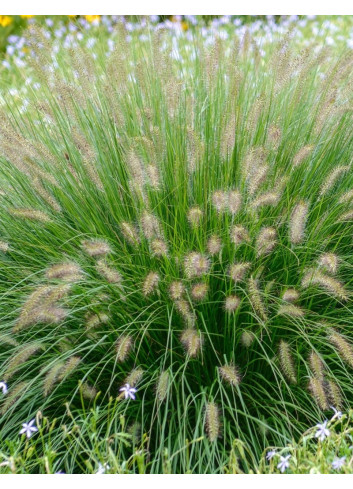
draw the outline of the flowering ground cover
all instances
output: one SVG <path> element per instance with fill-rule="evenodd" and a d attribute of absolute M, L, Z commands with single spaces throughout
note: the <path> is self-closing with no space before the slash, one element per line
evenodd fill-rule
<path fill-rule="evenodd" d="M 244 23 L 245 19 L 226 17 L 205 20 L 193 17 L 167 18 L 84 17 L 29 19 L 25 30 L 9 36 L 2 64 L 0 144 L 0 286 L 1 308 L 0 335 L 0 465 L 3 472 L 88 473 L 131 473 L 350 472 L 353 343 L 351 297 L 353 288 L 353 207 L 351 78 L 353 63 L 351 18 L 270 18 Z"/>

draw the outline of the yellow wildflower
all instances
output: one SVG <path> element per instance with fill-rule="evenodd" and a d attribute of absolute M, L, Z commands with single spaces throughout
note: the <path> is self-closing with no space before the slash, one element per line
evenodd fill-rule
<path fill-rule="evenodd" d="M 95 22 L 99 22 L 100 21 L 100 17 L 102 16 L 99 15 L 86 15 L 84 16 L 87 21 L 91 23 Z"/>
<path fill-rule="evenodd" d="M 0 15 L 0 26 L 5 27 L 6 27 L 12 23 L 13 21 L 12 17 L 5 15 Z"/>

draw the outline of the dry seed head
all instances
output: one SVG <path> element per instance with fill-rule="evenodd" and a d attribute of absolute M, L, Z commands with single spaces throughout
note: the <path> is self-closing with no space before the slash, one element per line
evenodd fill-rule
<path fill-rule="evenodd" d="M 148 165 L 147 168 L 147 172 L 149 180 L 150 185 L 156 190 L 159 190 L 160 188 L 160 179 L 159 172 L 157 166 L 153 165 Z"/>
<path fill-rule="evenodd" d="M 128 154 L 127 155 L 127 164 L 134 181 L 139 188 L 142 188 L 145 182 L 145 175 L 143 165 L 136 153 L 135 154 L 134 150 L 130 150 Z"/>
<path fill-rule="evenodd" d="M 9 244 L 5 242 L 1 241 L 0 242 L 0 251 L 6 253 L 9 249 Z"/>
<path fill-rule="evenodd" d="M 14 346 L 18 346 L 18 342 L 11 336 L 6 334 L 1 334 L 0 337 L 0 344 Z"/>
<path fill-rule="evenodd" d="M 185 330 L 184 330 L 181 336 L 180 340 L 184 347 L 187 353 L 190 357 L 193 357 L 198 356 L 197 355 L 200 350 L 202 343 L 202 337 L 200 333 L 194 329 L 193 328 L 189 328 Z"/>
<path fill-rule="evenodd" d="M 196 206 L 189 209 L 187 217 L 190 224 L 194 227 L 196 227 L 200 224 L 203 214 L 202 210 L 197 206 Z"/>
<path fill-rule="evenodd" d="M 83 397 L 89 400 L 94 400 L 97 395 L 97 389 L 86 382 L 83 382 L 81 385 L 81 389 L 82 395 Z"/>
<path fill-rule="evenodd" d="M 141 218 L 141 226 L 144 236 L 145 234 L 146 239 L 151 239 L 160 236 L 160 228 L 158 220 L 154 215 L 149 213 L 145 210 Z"/>
<path fill-rule="evenodd" d="M 207 243 L 207 249 L 210 255 L 214 255 L 218 254 L 221 250 L 222 249 L 222 245 L 221 241 L 219 237 L 215 235 L 212 235 L 209 239 Z"/>
<path fill-rule="evenodd" d="M 340 176 L 347 172 L 350 168 L 349 166 L 337 166 L 339 167 L 334 168 L 325 180 L 322 185 L 320 191 L 320 196 L 325 195 L 330 190 L 331 190 Z"/>
<path fill-rule="evenodd" d="M 309 389 L 313 396 L 318 406 L 324 411 L 329 409 L 329 406 L 324 387 L 323 382 L 318 379 L 314 377 L 312 377 L 309 381 Z"/>
<path fill-rule="evenodd" d="M 239 373 L 237 368 L 233 365 L 225 365 L 223 366 L 218 368 L 220 374 L 223 380 L 224 380 L 229 383 L 233 386 L 237 386 L 239 385 L 241 381 L 241 377 Z"/>
<path fill-rule="evenodd" d="M 229 270 L 229 275 L 231 279 L 235 282 L 241 281 L 243 280 L 246 273 L 249 269 L 251 267 L 251 263 L 249 262 L 246 262 L 242 263 L 237 263 L 230 265 Z"/>
<path fill-rule="evenodd" d="M 212 203 L 218 213 L 224 212 L 226 210 L 228 203 L 228 196 L 226 192 L 219 190 L 215 191 L 212 195 Z"/>
<path fill-rule="evenodd" d="M 281 131 L 279 127 L 275 125 L 271 125 L 268 130 L 267 136 L 270 144 L 273 148 L 273 149 L 277 149 L 280 143 L 281 137 Z"/>
<path fill-rule="evenodd" d="M 268 317 L 267 316 L 266 310 L 262 300 L 261 294 L 258 283 L 258 279 L 250 278 L 248 282 L 249 294 L 249 298 L 252 305 L 255 311 L 263 321 L 267 321 Z"/>
<path fill-rule="evenodd" d="M 226 298 L 224 308 L 227 313 L 234 313 L 238 308 L 241 302 L 240 298 L 235 295 L 231 295 L 227 297 Z"/>
<path fill-rule="evenodd" d="M 340 409 L 342 406 L 342 399 L 340 389 L 338 385 L 334 382 L 330 380 L 327 383 L 327 389 L 328 395 L 331 405 L 333 405 L 336 409 Z"/>
<path fill-rule="evenodd" d="M 252 201 L 250 205 L 252 209 L 256 210 L 257 208 L 270 205 L 273 206 L 277 205 L 280 200 L 281 196 L 282 195 L 278 192 L 265 192 L 267 193 L 259 194 L 257 198 Z"/>
<path fill-rule="evenodd" d="M 298 244 L 303 241 L 304 237 L 308 211 L 308 204 L 302 201 L 296 205 L 292 212 L 290 221 L 289 226 L 289 238 L 292 244 Z"/>
<path fill-rule="evenodd" d="M 352 367 L 353 367 L 353 349 L 350 343 L 345 339 L 338 333 L 336 331 L 332 330 L 329 335 L 329 341 L 337 348 L 338 352 L 345 362 Z"/>
<path fill-rule="evenodd" d="M 42 303 L 47 296 L 52 292 L 53 288 L 52 286 L 44 285 L 36 289 L 27 299 L 23 307 L 19 318 L 14 326 L 13 331 L 16 332 L 30 325 L 35 324 L 36 320 L 36 314 Z"/>
<path fill-rule="evenodd" d="M 121 335 L 117 341 L 116 344 L 116 357 L 118 362 L 122 362 L 126 360 L 132 349 L 133 345 L 133 341 L 130 335 Z"/>
<path fill-rule="evenodd" d="M 303 147 L 302 147 L 294 157 L 293 162 L 293 167 L 295 168 L 302 164 L 303 161 L 308 158 L 308 156 L 312 153 L 313 147 L 312 145 L 307 145 Z"/>
<path fill-rule="evenodd" d="M 58 307 L 50 306 L 51 307 L 40 308 L 36 311 L 35 318 L 35 322 L 38 323 L 59 324 L 61 322 L 67 317 L 68 313 L 66 309 Z"/>
<path fill-rule="evenodd" d="M 296 375 L 293 358 L 289 344 L 283 340 L 281 340 L 279 346 L 279 353 L 280 363 L 284 374 L 291 383 L 297 383 Z"/>
<path fill-rule="evenodd" d="M 342 214 L 339 219 L 339 222 L 345 222 L 353 220 L 353 209 Z"/>
<path fill-rule="evenodd" d="M 52 390 L 64 365 L 64 363 L 62 362 L 58 362 L 48 371 L 44 379 L 43 386 L 44 396 L 46 397 Z"/>
<path fill-rule="evenodd" d="M 34 354 L 40 350 L 43 350 L 44 347 L 43 344 L 37 342 L 35 343 L 26 344 L 19 349 L 15 355 L 11 357 L 4 374 L 4 378 L 7 380 Z"/>
<path fill-rule="evenodd" d="M 262 164 L 253 171 L 248 177 L 248 191 L 250 196 L 254 195 L 265 180 L 267 176 L 269 170 L 269 166 L 266 164 Z"/>
<path fill-rule="evenodd" d="M 101 240 L 86 240 L 81 243 L 83 244 L 82 245 L 83 249 L 87 252 L 89 256 L 95 257 L 108 254 L 112 252 L 110 247 L 105 241 Z"/>
<path fill-rule="evenodd" d="M 244 331 L 241 336 L 241 341 L 242 345 L 246 347 L 246 348 L 250 347 L 253 342 L 255 338 L 254 334 L 252 332 L 248 331 Z"/>
<path fill-rule="evenodd" d="M 296 318 L 303 317 L 305 314 L 303 310 L 300 307 L 293 304 L 284 304 L 286 305 L 281 305 L 278 310 L 278 315 L 282 315 Z"/>
<path fill-rule="evenodd" d="M 136 228 L 131 224 L 127 222 L 122 222 L 120 226 L 123 235 L 126 240 L 131 244 L 135 246 L 135 245 L 139 243 L 139 237 Z"/>
<path fill-rule="evenodd" d="M 170 383 L 170 379 L 169 372 L 167 371 L 163 371 L 160 375 L 157 382 L 156 387 L 156 396 L 159 402 L 163 402 L 165 399 L 167 395 Z"/>
<path fill-rule="evenodd" d="M 220 430 L 221 426 L 219 418 L 219 410 L 217 405 L 213 402 L 206 403 L 205 416 L 206 427 L 209 439 L 212 442 L 216 442 L 220 435 Z"/>
<path fill-rule="evenodd" d="M 59 285 L 52 287 L 52 290 L 48 293 L 46 297 L 43 298 L 43 302 L 42 303 L 43 307 L 47 307 L 51 306 L 55 303 L 63 299 L 67 296 L 71 289 L 71 284 L 61 284 L 63 285 Z"/>
<path fill-rule="evenodd" d="M 242 199 L 241 193 L 238 191 L 230 191 L 228 194 L 228 206 L 229 212 L 233 215 L 237 214 L 239 211 L 241 207 Z"/>
<path fill-rule="evenodd" d="M 77 356 L 71 356 L 65 363 L 63 367 L 58 376 L 58 380 L 60 381 L 66 378 L 73 373 L 78 366 L 81 361 L 81 358 Z"/>
<path fill-rule="evenodd" d="M 338 201 L 338 202 L 342 204 L 343 203 L 350 203 L 353 199 L 353 189 L 352 189 L 341 195 L 341 196 Z"/>
<path fill-rule="evenodd" d="M 208 290 L 208 285 L 205 283 L 202 282 L 194 285 L 193 286 L 191 290 L 191 295 L 194 300 L 198 301 L 202 301 L 207 296 Z"/>
<path fill-rule="evenodd" d="M 288 289 L 283 293 L 282 299 L 287 302 L 294 302 L 299 299 L 299 292 L 292 288 Z"/>
<path fill-rule="evenodd" d="M 39 178 L 36 178 L 32 179 L 31 184 L 36 192 L 45 202 L 51 206 L 53 210 L 57 212 L 61 212 L 61 208 L 59 204 L 55 199 L 45 188 L 42 184 Z"/>
<path fill-rule="evenodd" d="M 100 313 L 98 314 L 92 314 L 87 317 L 86 322 L 86 326 L 87 330 L 93 329 L 101 325 L 101 324 L 105 324 L 109 322 L 110 318 L 106 313 Z"/>
<path fill-rule="evenodd" d="M 269 254 L 277 244 L 277 233 L 275 228 L 271 227 L 266 227 L 261 230 L 257 238 L 256 243 L 256 247 L 257 257 Z"/>
<path fill-rule="evenodd" d="M 235 245 L 239 245 L 244 242 L 248 242 L 250 239 L 248 231 L 242 226 L 236 225 L 235 225 L 231 227 L 230 234 L 231 240 Z"/>
<path fill-rule="evenodd" d="M 154 272 L 150 272 L 145 279 L 144 283 L 143 284 L 143 293 L 146 297 L 147 296 L 153 293 L 159 284 L 160 278 L 158 274 Z"/>
<path fill-rule="evenodd" d="M 168 248 L 166 244 L 162 239 L 156 238 L 151 242 L 151 246 L 152 254 L 155 256 L 160 257 L 167 256 L 168 250 Z"/>
<path fill-rule="evenodd" d="M 101 259 L 97 261 L 96 268 L 97 272 L 101 275 L 110 283 L 121 284 L 122 280 L 122 277 L 120 273 L 116 270 L 112 268 L 102 259 Z"/>
<path fill-rule="evenodd" d="M 341 283 L 337 280 L 317 270 L 309 270 L 304 276 L 302 280 L 302 287 L 306 288 L 312 285 L 317 285 L 325 289 L 328 294 L 342 301 L 348 301 L 348 295 Z"/>
<path fill-rule="evenodd" d="M 175 301 L 181 299 L 185 291 L 185 289 L 181 281 L 173 281 L 170 286 L 169 289 L 170 297 Z"/>
<path fill-rule="evenodd" d="M 315 378 L 319 379 L 321 381 L 325 380 L 324 379 L 324 365 L 321 359 L 318 354 L 314 351 L 313 350 L 310 354 L 309 359 L 310 368 Z"/>
<path fill-rule="evenodd" d="M 3 416 L 8 410 L 14 404 L 25 394 L 29 387 L 30 382 L 24 381 L 18 384 L 13 388 L 11 390 L 6 396 L 6 399 L 2 405 L 1 411 L 0 411 Z"/>
<path fill-rule="evenodd" d="M 339 262 L 337 255 L 336 255 L 332 253 L 324 253 L 319 257 L 318 264 L 328 272 L 334 274 L 337 272 L 338 266 L 338 260 Z"/>
<path fill-rule="evenodd" d="M 124 382 L 124 383 L 134 387 L 135 386 L 139 383 L 143 376 L 144 372 L 144 370 L 140 368 L 134 368 L 126 378 Z"/>
<path fill-rule="evenodd" d="M 51 222 L 51 219 L 45 212 L 33 209 L 19 208 L 12 208 L 14 209 L 9 209 L 9 211 L 12 216 L 30 220 L 42 222 L 44 223 Z"/>
<path fill-rule="evenodd" d="M 196 252 L 193 252 L 188 254 L 185 258 L 184 263 L 185 273 L 188 278 L 199 277 L 205 274 L 209 271 L 210 267 L 210 260 L 206 256 Z"/>
<path fill-rule="evenodd" d="M 71 262 L 66 262 L 68 263 L 63 263 L 54 265 L 47 269 L 45 275 L 49 280 L 54 279 L 61 279 L 70 282 L 74 282 L 80 280 L 82 277 L 82 271 L 79 266 L 75 263 Z"/>
<path fill-rule="evenodd" d="M 194 313 L 191 311 L 189 303 L 185 300 L 184 299 L 180 299 L 175 301 L 175 306 L 180 315 L 181 315 L 189 327 L 193 327 L 195 325 L 196 319 Z"/>

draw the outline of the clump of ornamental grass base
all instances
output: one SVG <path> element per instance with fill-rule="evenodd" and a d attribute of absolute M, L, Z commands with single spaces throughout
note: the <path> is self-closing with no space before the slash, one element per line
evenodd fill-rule
<path fill-rule="evenodd" d="M 127 32 L 118 28 L 116 49 L 95 59 L 85 50 L 58 57 L 58 67 L 52 69 L 50 48 L 40 31 L 33 32 L 32 75 L 41 85 L 41 90 L 30 94 L 29 111 L 19 114 L 8 97 L 0 115 L 1 186 L 0 259 L 1 327 L 0 337 L 1 379 L 8 384 L 8 393 L 0 399 L 4 436 L 12 435 L 36 408 L 58 416 L 67 407 L 96 401 L 104 410 L 109 399 L 117 399 L 114 417 L 123 413 L 128 424 L 138 423 L 147 438 L 152 471 L 161 470 L 164 446 L 174 446 L 173 470 L 184 471 L 184 446 L 196 440 L 188 456 L 198 472 L 219 466 L 234 437 L 248 442 L 259 455 L 266 444 L 284 443 L 328 409 L 352 402 L 353 333 L 351 308 L 353 259 L 352 248 L 353 225 L 351 156 L 353 147 L 350 77 L 353 55 L 349 52 L 336 61 L 328 50 L 296 52 L 287 35 L 262 55 L 248 32 L 243 40 L 222 40 L 216 36 L 212 46 L 205 46 L 197 34 L 191 44 L 198 56 L 190 57 L 185 50 L 176 60 L 170 34 L 157 33 L 143 46 L 137 38 L 127 42 Z M 136 389 L 136 400 L 126 399 L 118 391 L 125 383 Z"/>

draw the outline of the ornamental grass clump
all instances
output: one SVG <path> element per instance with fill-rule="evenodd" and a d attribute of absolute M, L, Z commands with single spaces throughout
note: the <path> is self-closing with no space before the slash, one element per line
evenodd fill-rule
<path fill-rule="evenodd" d="M 255 41 L 217 38 L 208 46 L 197 34 L 189 44 L 169 33 L 149 33 L 151 39 L 143 43 L 120 28 L 112 34 L 118 39 L 112 52 L 92 58 L 90 51 L 58 52 L 54 68 L 49 45 L 39 30 L 33 33 L 32 74 L 42 88 L 29 94 L 28 110 L 22 114 L 7 96 L 0 115 L 1 265 L 0 380 L 8 383 L 8 393 L 1 398 L 2 437 L 11 436 L 36 408 L 64 419 L 68 408 L 97 403 L 102 411 L 116 401 L 110 415 L 118 419 L 123 412 L 127 425 L 139 424 L 148 444 L 151 471 L 158 471 L 164 463 L 164 447 L 173 448 L 173 471 L 186 471 L 186 458 L 196 471 L 219 471 L 235 437 L 248 442 L 259 456 L 266 445 L 286 443 L 330 407 L 352 403 L 353 315 L 350 305 L 353 287 L 352 216 L 353 173 L 349 170 L 353 148 L 352 99 L 348 81 L 353 62 L 351 52 L 335 61 L 329 50 L 297 52 L 287 36 L 260 53 Z M 120 389 L 128 384 L 137 393 L 127 401 Z"/>

